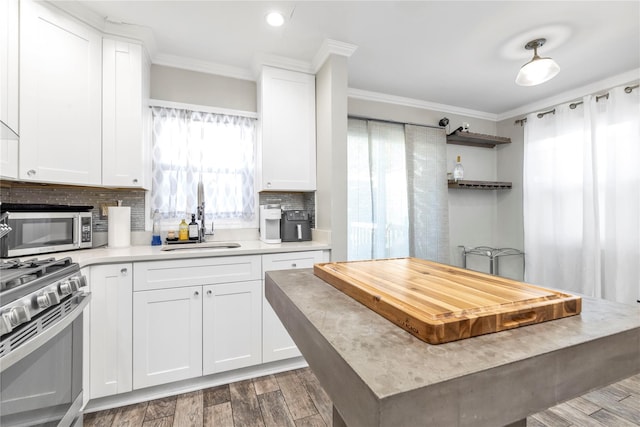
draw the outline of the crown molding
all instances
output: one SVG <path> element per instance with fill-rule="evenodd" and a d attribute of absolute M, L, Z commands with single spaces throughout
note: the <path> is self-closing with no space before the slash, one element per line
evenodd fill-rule
<path fill-rule="evenodd" d="M 237 79 L 254 81 L 255 80 L 250 70 L 239 67 L 237 67 L 179 56 L 160 53 L 151 58 L 154 65 L 160 65 L 183 69 L 193 71 L 219 75 Z"/>
<path fill-rule="evenodd" d="M 348 58 L 354 53 L 358 46 L 351 44 L 330 39 L 324 39 L 318 51 L 311 62 L 311 66 L 313 74 L 316 74 L 331 54 L 344 56 Z"/>
<path fill-rule="evenodd" d="M 59 2 L 52 0 L 48 0 L 43 2 L 64 12 L 81 21 L 103 33 L 105 26 L 105 17 L 102 16 L 86 7 L 78 2 Z"/>
<path fill-rule="evenodd" d="M 421 100 L 374 92 L 351 88 L 348 88 L 348 97 L 350 98 L 387 103 L 436 111 L 446 113 L 487 120 L 496 121 L 497 115 L 495 114 L 443 104 Z"/>
<path fill-rule="evenodd" d="M 573 101 L 587 95 L 608 90 L 614 87 L 638 81 L 640 80 L 640 68 L 638 68 L 604 79 L 554 96 L 543 100 L 528 104 L 506 112 L 502 113 L 497 116 L 497 122 L 519 116 L 524 116 L 532 112 L 547 109 L 557 105 Z"/>
<path fill-rule="evenodd" d="M 58 9 L 100 32 L 104 36 L 108 36 L 113 38 L 136 42 L 142 44 L 152 59 L 157 50 L 157 46 L 155 38 L 150 28 L 124 22 L 111 20 L 108 16 L 102 16 L 84 6 L 78 2 L 59 2 L 48 0 L 45 3 Z"/>
<path fill-rule="evenodd" d="M 306 73 L 310 74 L 314 74 L 311 64 L 307 61 L 298 60 L 286 57 L 263 53 L 259 53 L 254 56 L 252 63 L 252 68 L 254 79 L 257 80 L 260 75 L 263 66 L 268 66 Z"/>

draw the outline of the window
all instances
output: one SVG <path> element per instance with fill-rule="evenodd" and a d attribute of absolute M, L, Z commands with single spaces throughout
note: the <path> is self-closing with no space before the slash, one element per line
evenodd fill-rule
<path fill-rule="evenodd" d="M 166 227 L 177 226 L 182 218 L 189 220 L 192 214 L 196 213 L 198 181 L 202 179 L 205 191 L 205 223 L 209 228 L 212 220 L 217 228 L 253 228 L 258 225 L 255 212 L 256 196 L 254 188 L 256 137 L 256 119 L 246 117 L 153 106 L 153 133 L 151 210 L 159 209 Z"/>
<path fill-rule="evenodd" d="M 445 135 L 443 130 L 419 126 L 350 118 L 348 124 L 348 255 L 349 260 L 373 259 L 411 256 L 448 263 L 449 255 L 447 187 L 446 178 L 446 156 Z"/>

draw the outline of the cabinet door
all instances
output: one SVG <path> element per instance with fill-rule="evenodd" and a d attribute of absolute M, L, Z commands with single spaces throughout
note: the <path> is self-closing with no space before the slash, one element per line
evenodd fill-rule
<path fill-rule="evenodd" d="M 316 187 L 316 145 L 315 122 L 315 76 L 308 74 L 264 66 L 259 83 L 259 100 L 261 120 L 261 139 L 258 150 L 261 190 L 304 191 L 313 191 Z"/>
<path fill-rule="evenodd" d="M 18 52 L 18 0 L 5 0 L 0 2 L 0 120 L 14 132 L 18 132 L 18 63 L 19 59 Z M 18 177 L 18 141 L 9 137 L 11 133 L 0 128 L 0 177 L 14 179 Z"/>
<path fill-rule="evenodd" d="M 113 264 L 111 265 L 100 265 L 91 267 L 90 286 L 92 297 L 90 311 L 90 397 L 92 399 L 115 394 L 127 392 L 132 390 L 132 362 L 133 358 L 132 343 L 132 292 L 133 284 L 132 264 Z"/>
<path fill-rule="evenodd" d="M 147 153 L 143 130 L 143 84 L 147 83 L 143 80 L 143 51 L 141 45 L 108 39 L 103 39 L 103 46 L 102 153 L 102 183 L 106 186 L 129 187 L 144 187 L 145 169 L 147 165 L 144 157 Z"/>
<path fill-rule="evenodd" d="M 133 303 L 134 314 L 133 319 L 133 385 L 135 389 L 196 377 L 202 375 L 202 286 L 186 287 L 148 291 L 134 292 Z"/>
<path fill-rule="evenodd" d="M 294 357 L 302 355 L 301 354 L 280 320 L 267 300 L 263 297 L 263 363 Z M 263 278 L 264 272 L 276 270 L 303 268 L 312 268 L 315 263 L 323 262 L 323 256 L 322 251 L 312 251 L 308 252 L 299 252 L 276 254 L 263 255 Z"/>
<path fill-rule="evenodd" d="M 203 374 L 205 375 L 261 364 L 261 332 L 261 281 L 252 281 L 204 286 L 203 319 Z"/>
<path fill-rule="evenodd" d="M 99 185 L 101 181 L 101 98 L 101 38 L 98 32 L 45 3 L 24 0 L 20 4 L 20 139 L 19 176 L 23 180 L 90 185 Z"/>

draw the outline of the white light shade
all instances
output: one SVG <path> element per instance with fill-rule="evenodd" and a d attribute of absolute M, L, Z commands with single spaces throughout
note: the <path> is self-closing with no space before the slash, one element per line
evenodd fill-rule
<path fill-rule="evenodd" d="M 269 25 L 274 27 L 278 27 L 283 25 L 284 23 L 284 18 L 282 14 L 278 12 L 272 12 L 266 15 L 266 20 Z"/>
<path fill-rule="evenodd" d="M 552 58 L 541 58 L 537 55 L 529 62 L 522 66 L 516 78 L 516 83 L 521 86 L 534 86 L 545 82 L 553 78 L 559 73 L 560 69 L 559 65 Z"/>

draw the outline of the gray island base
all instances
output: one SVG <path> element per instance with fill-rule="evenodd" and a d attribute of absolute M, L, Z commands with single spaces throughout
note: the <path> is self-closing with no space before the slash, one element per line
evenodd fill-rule
<path fill-rule="evenodd" d="M 409 426 L 525 426 L 527 416 L 640 372 L 640 308 L 583 296 L 582 314 L 576 316 L 438 345 L 430 345 L 416 338 L 315 276 L 312 269 L 266 272 L 265 293 L 268 300 L 333 402 L 334 426 Z"/>

